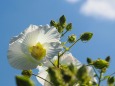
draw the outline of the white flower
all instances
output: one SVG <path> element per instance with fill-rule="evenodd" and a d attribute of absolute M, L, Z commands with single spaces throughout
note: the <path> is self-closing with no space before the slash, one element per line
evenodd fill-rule
<path fill-rule="evenodd" d="M 39 70 L 38 76 L 39 76 L 47 80 L 47 81 L 45 81 L 42 79 L 38 77 L 36 77 L 38 81 L 38 82 L 42 84 L 42 86 L 51 86 L 51 84 L 47 82 L 48 80 L 50 83 L 50 78 L 48 72 L 46 71 L 48 67 L 46 67 L 46 65 L 52 67 L 53 67 L 52 63 L 48 63 L 48 61 L 44 67 L 40 66 L 38 66 L 38 70 Z M 81 66 L 82 68 L 83 63 L 82 65 L 81 62 L 79 62 L 76 58 L 72 56 L 72 54 L 68 52 L 69 53 L 65 53 L 60 59 L 60 64 L 63 65 L 70 65 L 72 62 L 74 66 L 79 69 Z M 91 83 L 94 82 L 98 83 L 97 82 L 97 81 L 95 77 L 94 76 L 95 74 L 93 70 L 90 66 L 87 66 L 88 75 L 91 77 Z M 56 60 L 57 62 L 57 56 L 53 58 L 52 61 L 54 64 Z M 74 86 L 78 86 L 80 85 L 76 83 L 75 85 L 74 83 Z"/>
<path fill-rule="evenodd" d="M 79 68 L 83 65 L 74 57 L 73 57 L 71 53 L 68 52 L 64 54 L 60 59 L 60 64 L 63 65 L 71 65 L 69 64 L 73 63 L 73 65 L 77 67 L 78 68 Z M 50 80 L 47 70 L 46 72 L 47 68 L 46 66 L 42 67 L 43 66 L 38 66 L 38 70 L 39 70 L 38 76 L 39 76 L 47 80 L 47 81 L 51 81 Z M 42 86 L 51 86 L 51 84 L 38 77 L 36 77 L 40 84 L 41 82 Z M 57 56 L 53 58 L 52 61 L 54 64 L 57 60 Z M 53 67 L 52 63 L 49 62 L 49 64 L 47 61 L 46 65 L 52 67 Z"/>
<path fill-rule="evenodd" d="M 52 27 L 48 26 L 50 25 L 42 26 L 30 25 L 29 28 L 28 28 L 23 32 L 19 35 L 15 37 L 12 38 L 9 45 L 8 56 L 9 63 L 15 68 L 23 70 L 33 69 L 37 67 L 38 65 L 42 64 L 49 59 L 53 58 L 54 56 L 58 54 L 59 50 L 60 52 L 62 48 L 59 39 L 60 41 L 60 35 L 57 30 L 56 28 Z"/>

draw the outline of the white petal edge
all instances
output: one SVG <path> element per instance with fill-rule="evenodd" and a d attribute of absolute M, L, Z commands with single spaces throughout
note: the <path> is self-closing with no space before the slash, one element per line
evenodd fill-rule
<path fill-rule="evenodd" d="M 30 57 L 24 54 L 21 49 L 21 44 L 19 42 L 15 42 L 9 46 L 8 54 L 7 58 L 8 56 L 8 60 L 12 67 L 13 66 L 15 68 L 23 70 L 29 69 L 27 70 L 32 69 L 37 67 L 39 63 Z"/>

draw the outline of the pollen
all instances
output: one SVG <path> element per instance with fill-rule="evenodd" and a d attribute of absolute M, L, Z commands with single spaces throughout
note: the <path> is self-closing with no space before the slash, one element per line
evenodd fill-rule
<path fill-rule="evenodd" d="M 32 57 L 39 61 L 40 60 L 42 60 L 46 55 L 46 49 L 44 49 L 43 45 L 38 42 L 35 46 L 30 47 L 29 50 L 31 54 Z"/>

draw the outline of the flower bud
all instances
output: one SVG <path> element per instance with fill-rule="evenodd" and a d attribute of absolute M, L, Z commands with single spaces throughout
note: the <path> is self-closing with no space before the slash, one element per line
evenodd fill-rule
<path fill-rule="evenodd" d="M 95 68 L 100 69 L 104 68 L 105 66 L 106 68 L 110 65 L 109 64 L 107 61 L 100 59 L 99 59 L 95 61 L 94 60 L 93 64 Z"/>
<path fill-rule="evenodd" d="M 16 76 L 16 82 L 17 86 L 34 86 L 34 84 L 32 80 L 31 79 L 24 76 Z"/>
<path fill-rule="evenodd" d="M 76 40 L 76 35 L 72 34 L 73 35 L 68 36 L 68 42 L 70 43 L 74 43 Z"/>
<path fill-rule="evenodd" d="M 108 84 L 113 86 L 112 83 L 113 85 L 115 80 L 114 77 L 110 77 L 109 79 L 108 77 Z"/>
<path fill-rule="evenodd" d="M 65 83 L 66 82 L 67 83 L 71 81 L 72 76 L 66 71 L 62 69 L 61 71 L 62 77 Z"/>
<path fill-rule="evenodd" d="M 57 77 L 57 74 L 59 70 L 58 70 L 54 68 L 49 67 L 48 72 L 50 79 L 50 80 L 54 85 L 55 86 L 59 86 L 60 84 L 60 82 L 58 78 L 60 77 Z"/>
<path fill-rule="evenodd" d="M 32 70 L 23 70 L 21 74 L 24 76 L 29 77 L 31 77 L 32 73 Z"/>
<path fill-rule="evenodd" d="M 60 26 L 58 26 L 57 29 L 59 33 L 62 33 L 64 29 Z"/>
<path fill-rule="evenodd" d="M 64 28 L 66 24 L 66 17 L 63 15 L 62 15 L 59 20 L 60 25 Z"/>
<path fill-rule="evenodd" d="M 51 20 L 50 23 L 50 25 L 56 27 L 57 25 L 57 23 L 53 20 Z"/>
<path fill-rule="evenodd" d="M 105 73 L 107 68 L 105 67 L 101 69 L 102 73 Z"/>
<path fill-rule="evenodd" d="M 82 81 L 86 80 L 87 75 L 88 71 L 87 70 L 86 65 L 84 65 L 78 69 L 77 73 L 76 78 L 78 78 L 78 80 L 84 80 Z"/>
<path fill-rule="evenodd" d="M 70 23 L 66 26 L 66 30 L 69 31 L 72 29 L 72 23 Z"/>
<path fill-rule="evenodd" d="M 93 63 L 91 58 L 87 58 L 87 62 L 88 64 L 92 64 Z"/>
<path fill-rule="evenodd" d="M 110 62 L 110 56 L 107 56 L 105 60 L 108 62 Z"/>
<path fill-rule="evenodd" d="M 93 34 L 94 33 L 88 32 L 86 32 L 82 34 L 81 35 L 80 37 L 81 41 L 88 41 L 92 38 Z"/>

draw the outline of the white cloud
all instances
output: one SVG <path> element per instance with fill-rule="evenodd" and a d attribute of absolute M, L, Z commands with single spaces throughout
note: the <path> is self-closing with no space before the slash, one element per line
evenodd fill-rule
<path fill-rule="evenodd" d="M 65 0 L 70 3 L 75 3 L 79 1 L 80 0 Z"/>
<path fill-rule="evenodd" d="M 94 17 L 98 18 L 96 17 L 106 19 L 115 20 L 115 0 L 87 0 L 83 3 L 85 4 L 82 4 L 81 9 L 80 8 L 81 13 L 85 14 L 86 16 L 90 16 Z"/>

